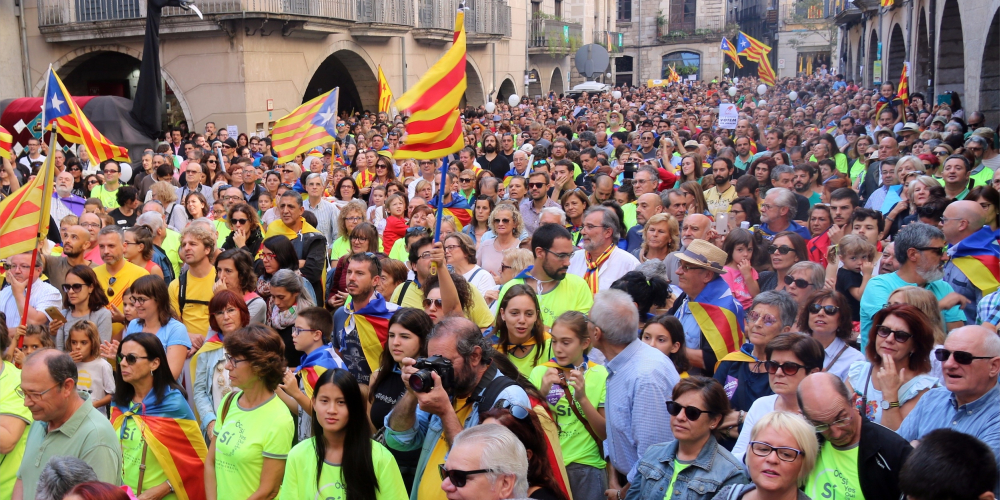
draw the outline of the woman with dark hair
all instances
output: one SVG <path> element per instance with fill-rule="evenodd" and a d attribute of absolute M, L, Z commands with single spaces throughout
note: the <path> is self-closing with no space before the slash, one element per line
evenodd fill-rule
<path fill-rule="evenodd" d="M 259 217 L 256 210 L 246 203 L 239 203 L 229 209 L 225 223 L 232 232 L 226 237 L 221 250 L 228 250 L 236 248 L 244 250 L 252 255 L 256 255 L 264 238 L 261 230 Z"/>
<path fill-rule="evenodd" d="M 977 202 L 983 209 L 986 214 L 985 219 L 986 223 L 995 232 L 1000 226 L 1000 193 L 991 186 L 984 185 L 982 186 L 977 186 L 971 190 L 965 199 Z"/>
<path fill-rule="evenodd" d="M 187 329 L 183 323 L 179 321 L 170 300 L 167 286 L 161 278 L 148 275 L 136 280 L 130 288 L 132 306 L 137 318 L 130 322 L 123 335 L 126 340 L 130 335 L 142 332 L 153 333 L 161 342 L 166 352 L 166 360 L 175 379 L 180 377 L 188 351 L 192 346 Z"/>
<path fill-rule="evenodd" d="M 164 276 L 162 268 L 153 261 L 154 246 L 153 239 L 153 234 L 149 227 L 144 225 L 138 225 L 126 229 L 124 233 L 124 256 L 129 262 L 146 270 L 150 275 L 154 275 L 163 278 Z"/>
<path fill-rule="evenodd" d="M 695 376 L 683 379 L 674 385 L 671 401 L 666 402 L 671 417 L 670 425 L 675 441 L 650 446 L 639 461 L 637 473 L 624 498 L 628 500 L 660 500 L 664 498 L 680 498 L 692 500 L 709 500 L 722 488 L 731 484 L 745 484 L 747 480 L 742 464 L 717 442 L 717 436 L 722 434 L 722 421 L 730 411 L 729 402 L 725 390 L 719 382 L 711 378 Z"/>
<path fill-rule="evenodd" d="M 208 217 L 210 208 L 206 197 L 201 192 L 191 192 L 186 195 L 183 200 L 184 207 L 189 220 L 194 220 L 198 218 Z"/>
<path fill-rule="evenodd" d="M 926 391 L 938 385 L 938 378 L 931 374 L 930 355 L 935 346 L 934 331 L 927 316 L 916 307 L 909 304 L 896 304 L 881 309 L 874 315 L 865 352 L 867 360 L 853 363 L 848 372 L 848 385 L 857 396 L 855 400 L 865 418 L 896 431 Z"/>
<path fill-rule="evenodd" d="M 224 336 L 226 366 L 232 386 L 240 391 L 230 392 L 222 401 L 205 464 L 206 499 L 211 500 L 223 499 L 274 498 L 278 494 L 284 473 L 287 454 L 291 448 L 295 425 L 291 413 L 275 392 L 283 379 L 286 368 L 284 353 L 285 347 L 279 335 L 272 328 L 259 324 L 253 324 Z"/>
<path fill-rule="evenodd" d="M 532 409 L 515 405 L 506 400 L 499 400 L 493 408 L 480 414 L 480 420 L 482 424 L 497 424 L 506 427 L 518 437 L 528 453 L 528 469 L 527 473 L 528 491 L 528 498 L 547 500 L 567 500 L 567 496 L 560 484 L 553 479 L 554 475 L 553 470 L 559 467 L 550 463 L 547 452 L 547 442 L 538 417 Z"/>
<path fill-rule="evenodd" d="M 473 305 L 473 300 L 471 288 L 466 280 L 456 273 L 448 273 L 454 289 L 453 296 L 443 299 L 441 277 L 447 273 L 438 273 L 437 275 L 432 275 L 421 288 L 424 293 L 423 306 L 425 311 L 435 324 L 449 314 L 454 313 L 466 315 Z M 445 264 L 441 263 L 439 269 L 446 269 Z M 454 304 L 448 299 L 454 299 Z M 446 302 L 452 306 L 446 305 Z"/>
<path fill-rule="evenodd" d="M 207 452 L 203 436 L 198 432 L 195 417 L 168 364 L 167 355 L 157 337 L 149 333 L 139 332 L 126 337 L 118 347 L 117 356 L 119 370 L 115 372 L 116 391 L 113 397 L 111 419 L 114 428 L 119 433 L 123 459 L 122 482 L 144 498 L 168 499 L 201 497 L 204 486 L 204 457 Z"/>
<path fill-rule="evenodd" d="M 825 233 L 832 226 L 832 215 L 829 205 L 818 203 L 811 207 L 807 215 L 808 229 L 813 238 Z"/>
<path fill-rule="evenodd" d="M 192 400 L 196 414 L 201 424 L 201 429 L 207 437 L 211 437 L 217 411 L 223 397 L 232 390 L 225 365 L 225 352 L 222 348 L 225 336 L 249 325 L 251 316 L 246 304 L 239 294 L 225 289 L 216 292 L 209 304 L 209 321 L 211 329 L 208 338 L 201 348 L 191 359 L 191 369 L 194 375 Z"/>
<path fill-rule="evenodd" d="M 245 132 L 238 134 L 237 141 L 237 147 L 240 148 L 248 146 L 249 143 L 248 136 Z"/>
<path fill-rule="evenodd" d="M 755 201 L 752 197 L 738 197 L 731 203 L 730 212 L 730 220 L 735 222 L 735 226 L 739 227 L 740 223 L 746 221 L 752 227 L 760 223 L 760 213 L 757 205 Z"/>
<path fill-rule="evenodd" d="M 770 256 L 771 271 L 766 271 L 759 273 L 759 292 L 774 290 L 780 291 L 785 289 L 784 279 L 793 264 L 808 261 L 808 253 L 805 240 L 795 232 L 784 231 L 775 234 L 769 245 L 765 249 Z"/>
<path fill-rule="evenodd" d="M 66 275 L 62 288 L 64 294 L 63 301 L 63 307 L 60 311 L 66 321 L 54 319 L 49 324 L 57 349 L 63 350 L 69 338 L 69 333 L 74 324 L 80 321 L 91 321 L 96 325 L 102 342 L 112 340 L 112 317 L 110 312 L 107 308 L 109 301 L 92 268 L 86 265 L 79 265 L 71 267 Z"/>
<path fill-rule="evenodd" d="M 640 271 L 629 271 L 613 283 L 610 288 L 624 291 L 630 295 L 638 308 L 640 321 L 640 327 L 658 311 L 666 308 L 671 295 L 669 283 L 659 276 L 648 277 Z"/>
<path fill-rule="evenodd" d="M 278 187 L 282 184 L 281 179 L 281 174 L 276 170 L 269 170 L 265 175 L 263 184 L 269 193 L 272 199 L 276 200 L 278 196 Z"/>
<path fill-rule="evenodd" d="M 380 429 L 385 425 L 386 417 L 406 392 L 400 369 L 402 360 L 407 357 L 415 359 L 426 356 L 426 338 L 433 326 L 430 318 L 421 310 L 410 308 L 399 308 L 389 320 L 388 337 L 385 348 L 382 353 L 378 369 L 372 373 L 368 396 L 369 416 L 374 427 Z M 407 490 L 411 489 L 421 450 L 406 451 L 402 452 L 390 449 L 397 462 Z"/>
<path fill-rule="evenodd" d="M 348 262 L 351 256 L 360 253 L 379 253 L 379 235 L 374 225 L 368 222 L 362 222 L 355 226 L 349 233 L 350 251 L 341 256 L 333 266 L 333 277 L 327 285 L 328 291 L 329 303 L 335 307 L 341 307 L 348 296 L 347 289 L 347 272 Z"/>
<path fill-rule="evenodd" d="M 799 331 L 810 335 L 822 344 L 826 353 L 826 361 L 822 371 L 833 373 L 843 380 L 847 380 L 849 369 L 854 362 L 864 361 L 865 357 L 862 353 L 847 343 L 852 337 L 853 323 L 851 319 L 850 306 L 843 294 L 829 289 L 815 291 L 806 301 L 799 313 L 797 327 Z"/>
<path fill-rule="evenodd" d="M 787 149 L 794 147 L 800 147 L 802 143 L 801 135 L 797 131 L 789 129 L 791 130 L 786 131 L 784 137 L 784 148 Z"/>
<path fill-rule="evenodd" d="M 277 235 L 265 239 L 262 243 L 263 248 L 260 253 L 260 259 L 255 266 L 255 271 L 258 275 L 256 289 L 258 295 L 266 300 L 270 300 L 271 296 L 270 287 L 270 280 L 274 273 L 281 269 L 286 269 L 294 272 L 299 270 L 299 263 L 296 252 L 289 239 L 283 235 Z M 304 285 L 308 284 L 304 277 L 300 277 Z M 311 287 L 307 287 L 307 293 L 311 294 Z"/>
<path fill-rule="evenodd" d="M 536 294 L 530 286 L 518 283 L 508 289 L 499 303 L 494 332 L 497 338 L 497 350 L 508 356 L 522 374 L 527 378 L 534 368 L 552 357 L 551 341 L 546 332 Z"/>
<path fill-rule="evenodd" d="M 767 191 L 772 187 L 770 176 L 771 171 L 776 165 L 775 160 L 771 157 L 767 156 L 763 156 L 751 162 L 748 172 L 755 177 L 759 185 L 759 196 L 762 200 L 766 195 Z"/>
<path fill-rule="evenodd" d="M 353 178 L 348 176 L 339 181 L 333 194 L 336 199 L 346 203 L 351 200 L 360 198 L 360 193 L 357 184 Z"/>
<path fill-rule="evenodd" d="M 841 152 L 833 136 L 827 132 L 819 136 L 818 141 L 826 145 L 828 150 L 828 157 L 835 162 L 837 171 L 838 171 L 846 175 L 848 174 L 848 160 L 847 155 Z M 809 161 L 813 162 L 817 161 L 816 157 L 812 156 Z"/>
<path fill-rule="evenodd" d="M 224 251 L 217 257 L 215 266 L 217 279 L 213 289 L 216 293 L 228 289 L 243 298 L 250 314 L 250 321 L 264 323 L 266 316 L 266 301 L 256 293 L 257 278 L 253 268 L 252 255 L 240 249 L 230 249 Z"/>
<path fill-rule="evenodd" d="M 676 185 L 673 187 L 679 187 L 686 182 L 700 182 L 703 175 L 703 159 L 698 153 L 688 153 L 682 156 L 680 171 Z"/>
<path fill-rule="evenodd" d="M 312 400 L 312 437 L 296 445 L 288 455 L 288 462 L 282 483 L 280 500 L 295 500 L 317 498 L 341 498 L 355 500 L 398 500 L 408 498 L 407 490 L 394 457 L 387 448 L 372 439 L 371 429 L 365 416 L 365 402 L 356 378 L 344 369 L 333 369 L 324 372 L 317 381 Z"/>
<path fill-rule="evenodd" d="M 580 244 L 581 230 L 583 226 L 583 216 L 587 209 L 591 206 L 590 199 L 586 193 L 579 189 L 574 189 L 562 195 L 560 200 L 560 204 L 566 216 L 567 228 L 573 236 L 573 240 L 574 244 Z"/>
<path fill-rule="evenodd" d="M 663 352 L 673 363 L 681 378 L 688 378 L 687 372 L 690 368 L 690 362 L 687 358 L 683 327 L 677 318 L 669 314 L 661 314 L 651 319 L 643 326 L 639 336 L 641 341 Z"/>

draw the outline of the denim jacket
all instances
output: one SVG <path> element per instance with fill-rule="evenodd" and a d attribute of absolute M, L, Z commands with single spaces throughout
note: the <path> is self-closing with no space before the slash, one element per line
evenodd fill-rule
<path fill-rule="evenodd" d="M 711 500 L 722 487 L 732 484 L 745 484 L 749 482 L 741 463 L 710 436 L 697 458 L 685 469 L 678 474 L 673 490 L 672 500 Z M 649 447 L 639 462 L 637 472 L 638 481 L 629 488 L 626 500 L 658 500 L 663 499 L 672 479 L 675 460 L 679 445 L 677 440 Z"/>

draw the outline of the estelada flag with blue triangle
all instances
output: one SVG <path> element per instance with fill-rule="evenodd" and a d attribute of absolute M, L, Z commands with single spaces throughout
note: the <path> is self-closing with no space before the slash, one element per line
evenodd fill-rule
<path fill-rule="evenodd" d="M 724 54 L 728 55 L 734 62 L 739 69 L 743 67 L 735 48 L 729 41 L 726 36 L 722 38 L 722 39 L 720 48 Z"/>
<path fill-rule="evenodd" d="M 47 78 L 42 110 L 43 127 L 47 129 L 54 120 L 58 128 L 58 134 L 69 142 L 84 145 L 90 154 L 98 163 L 111 159 L 119 161 L 129 161 L 128 149 L 115 145 L 98 131 L 85 115 L 66 90 L 61 80 L 50 65 Z"/>
<path fill-rule="evenodd" d="M 278 162 L 283 163 L 293 160 L 296 155 L 304 153 L 318 146 L 334 141 L 338 109 L 339 87 L 331 90 L 303 104 L 277 121 L 272 132 L 272 147 L 278 155 Z"/>

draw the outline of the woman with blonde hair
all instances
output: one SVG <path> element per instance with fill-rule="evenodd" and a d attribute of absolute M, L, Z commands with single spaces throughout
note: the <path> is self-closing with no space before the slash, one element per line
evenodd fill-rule
<path fill-rule="evenodd" d="M 477 255 L 477 265 L 493 274 L 499 275 L 501 271 L 500 264 L 504 250 L 518 247 L 524 230 L 524 222 L 518 209 L 512 204 L 508 202 L 501 202 L 493 211 L 489 220 L 490 230 L 496 236 L 489 240 L 485 234 L 478 248 Z"/>
<path fill-rule="evenodd" d="M 150 187 L 151 199 L 159 202 L 164 208 L 165 219 L 168 226 L 178 232 L 182 231 L 187 224 L 189 219 L 186 212 L 186 208 L 176 203 L 178 199 L 175 187 L 170 183 L 166 181 L 158 181 Z"/>
<path fill-rule="evenodd" d="M 679 226 L 678 222 L 671 214 L 661 213 L 654 215 L 647 220 L 642 232 L 643 241 L 640 247 L 631 252 L 641 263 L 647 260 L 658 259 L 663 260 L 668 255 L 678 249 L 680 244 Z"/>
<path fill-rule="evenodd" d="M 355 198 L 342 207 L 337 219 L 338 231 L 338 237 L 331 246 L 331 259 L 337 259 L 352 252 L 349 238 L 353 229 L 363 222 L 364 222 L 367 209 L 367 204 L 363 201 Z M 381 242 L 379 239 L 379 251 L 381 251 Z"/>

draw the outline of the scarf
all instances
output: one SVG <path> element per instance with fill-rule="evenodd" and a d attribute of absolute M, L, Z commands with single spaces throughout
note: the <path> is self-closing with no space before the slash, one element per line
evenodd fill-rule
<path fill-rule="evenodd" d="M 331 353 L 331 348 L 328 346 L 321 346 L 310 353 L 303 355 L 301 363 L 296 372 L 302 379 L 306 394 L 309 398 L 313 397 L 315 386 L 319 378 L 325 371 L 339 368 L 346 369 L 343 363 Z"/>
<path fill-rule="evenodd" d="M 601 265 L 607 261 L 616 246 L 611 244 L 604 252 L 595 259 L 591 260 L 590 252 L 586 253 L 587 265 L 587 270 L 584 276 L 584 279 L 588 284 L 593 294 L 598 293 L 598 271 Z"/>
<path fill-rule="evenodd" d="M 270 322 L 272 327 L 277 330 L 283 329 L 293 325 L 295 320 L 297 317 L 296 306 L 293 306 L 284 312 L 280 311 L 277 305 L 273 305 L 271 309 L 270 318 Z"/>

